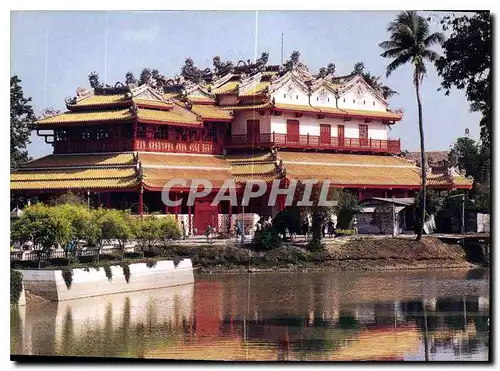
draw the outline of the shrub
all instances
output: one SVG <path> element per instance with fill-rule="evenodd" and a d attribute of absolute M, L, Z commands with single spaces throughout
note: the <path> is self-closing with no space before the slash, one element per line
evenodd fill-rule
<path fill-rule="evenodd" d="M 281 241 L 280 237 L 274 227 L 266 227 L 256 232 L 253 239 L 253 245 L 255 249 L 260 250 L 270 250 L 281 246 Z"/>
<path fill-rule="evenodd" d="M 112 209 L 106 209 L 100 208 L 92 211 L 92 216 L 89 230 L 89 234 L 92 238 L 90 239 L 97 245 L 98 251 L 98 259 L 99 259 L 104 240 L 116 239 L 119 243 L 119 247 L 121 251 L 121 259 L 123 259 L 125 243 L 134 236 L 132 226 L 133 222 L 129 212 Z"/>
<path fill-rule="evenodd" d="M 177 239 L 181 237 L 182 233 L 179 224 L 175 218 L 175 217 L 171 215 L 167 215 L 167 216 L 161 218 L 161 227 L 164 240 L 165 241 L 173 239 Z"/>
<path fill-rule="evenodd" d="M 68 191 L 68 192 L 50 199 L 49 204 L 54 206 L 59 205 L 69 205 L 86 206 L 87 203 L 84 197 L 75 193 Z"/>
<path fill-rule="evenodd" d="M 356 196 L 348 191 L 339 191 L 338 194 L 338 199 L 337 206 L 335 206 L 335 211 L 337 215 L 337 227 L 341 229 L 348 229 L 354 216 L 361 210 L 361 206 Z"/>
<path fill-rule="evenodd" d="M 298 206 L 291 206 L 278 213 L 274 218 L 272 224 L 276 231 L 284 236 L 287 228 L 289 233 L 296 234 L 300 234 L 302 226 L 302 220 Z"/>
<path fill-rule="evenodd" d="M 23 213 L 19 219 L 15 222 L 12 228 L 11 239 L 23 243 L 29 241 L 33 242 L 33 250 L 38 256 L 38 266 L 41 266 L 42 256 L 50 252 L 53 247 L 59 244 L 63 245 L 70 238 L 71 232 L 71 223 L 65 218 L 55 208 L 49 207 L 39 203 L 25 208 Z"/>
<path fill-rule="evenodd" d="M 13 305 L 17 305 L 23 288 L 22 277 L 23 277 L 21 272 L 11 269 L 10 272 L 10 303 Z"/>
<path fill-rule="evenodd" d="M 150 252 L 153 248 L 159 244 L 164 238 L 164 227 L 166 223 L 162 219 L 164 217 L 158 217 L 151 215 L 139 219 L 135 221 L 133 226 L 135 238 L 142 253 L 142 257 L 144 257 L 146 251 Z"/>
<path fill-rule="evenodd" d="M 353 235 L 357 232 L 353 229 L 337 229 L 336 232 L 337 235 Z"/>
<path fill-rule="evenodd" d="M 317 251 L 322 250 L 326 247 L 321 243 L 321 240 L 319 239 L 312 239 L 309 243 L 308 245 L 308 249 L 311 251 Z"/>

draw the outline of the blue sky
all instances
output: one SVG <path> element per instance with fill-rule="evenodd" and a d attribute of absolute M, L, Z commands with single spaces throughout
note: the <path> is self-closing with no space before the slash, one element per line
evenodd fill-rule
<path fill-rule="evenodd" d="M 404 109 L 405 118 L 388 133 L 391 138 L 401 138 L 404 149 L 414 151 L 419 149 L 416 99 L 412 79 L 411 66 L 405 66 L 385 80 L 385 67 L 388 61 L 381 57 L 378 43 L 387 39 L 386 25 L 395 17 L 396 11 L 258 11 L 256 32 L 256 15 L 254 11 L 211 11 L 107 12 L 107 55 L 105 59 L 106 12 L 100 11 L 51 11 L 11 12 L 11 74 L 19 75 L 26 96 L 31 96 L 36 114 L 49 107 L 64 110 L 64 97 L 74 95 L 78 86 L 88 87 L 87 74 L 94 69 L 109 84 L 124 80 L 125 73 L 132 70 L 137 76 L 143 67 L 156 68 L 169 77 L 179 72 L 185 58 L 190 55 L 200 68 L 211 67 L 213 56 L 218 55 L 224 60 L 253 59 L 256 46 L 258 55 L 264 51 L 270 52 L 270 63 L 279 63 L 281 58 L 281 33 L 284 32 L 284 54 L 286 59 L 293 50 L 299 50 L 303 61 L 314 72 L 331 62 L 336 63 L 338 75 L 349 73 L 356 62 L 363 61 L 367 70 L 381 77 L 400 94 L 390 99 L 390 107 Z M 437 90 L 440 80 L 433 66 L 428 66 L 428 73 L 422 87 L 426 150 L 446 150 L 468 127 L 472 138 L 479 139 L 479 114 L 471 113 L 463 91 L 454 91 L 447 97 Z M 29 154 L 35 158 L 52 153 L 52 147 L 34 134 L 29 149 Z M 433 30 L 438 30 L 434 21 Z"/>

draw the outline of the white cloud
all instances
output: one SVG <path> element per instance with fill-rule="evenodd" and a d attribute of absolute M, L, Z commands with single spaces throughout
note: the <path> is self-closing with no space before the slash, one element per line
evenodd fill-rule
<path fill-rule="evenodd" d="M 161 30 L 160 26 L 156 25 L 150 25 L 152 26 L 136 29 L 130 29 L 124 32 L 122 36 L 125 41 L 136 42 L 146 43 L 150 43 L 154 42 L 159 35 Z"/>

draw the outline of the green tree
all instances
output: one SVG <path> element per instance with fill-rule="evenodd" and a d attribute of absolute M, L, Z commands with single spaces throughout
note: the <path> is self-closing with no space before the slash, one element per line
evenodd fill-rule
<path fill-rule="evenodd" d="M 180 238 L 182 234 L 179 224 L 176 219 L 173 215 L 168 215 L 160 219 L 161 223 L 160 224 L 162 231 L 163 237 L 165 241 L 176 239 Z"/>
<path fill-rule="evenodd" d="M 375 207 L 370 224 L 377 226 L 379 229 L 379 233 L 389 232 L 390 234 L 392 231 L 392 220 L 393 214 L 392 205 L 384 203 Z"/>
<path fill-rule="evenodd" d="M 465 137 L 461 137 L 455 142 L 448 155 L 448 159 L 451 165 L 465 171 L 466 176 L 472 176 L 475 181 L 482 181 L 481 164 L 481 157 L 480 146 L 472 139 Z"/>
<path fill-rule="evenodd" d="M 357 213 L 361 210 L 361 206 L 357 197 L 357 196 L 350 192 L 345 190 L 335 190 L 335 198 L 337 201 L 337 205 L 333 208 L 337 216 L 337 229 L 350 229 L 352 220 Z"/>
<path fill-rule="evenodd" d="M 84 205 L 88 204 L 84 197 L 76 193 L 70 192 L 72 191 L 67 191 L 67 192 L 58 196 L 52 198 L 49 202 L 50 205 L 62 205 L 66 204 L 75 205 Z"/>
<path fill-rule="evenodd" d="M 421 189 L 421 219 L 420 226 L 417 236 L 417 241 L 422 238 L 425 215 L 426 169 L 425 162 L 425 151 L 422 107 L 420 87 L 427 70 L 425 65 L 425 61 L 434 62 L 440 57 L 436 52 L 430 49 L 434 45 L 439 45 L 443 43 L 444 37 L 441 32 L 430 33 L 429 25 L 426 19 L 419 15 L 414 11 L 406 11 L 400 13 L 395 20 L 390 23 L 387 29 L 390 34 L 390 39 L 379 44 L 380 48 L 386 50 L 380 55 L 385 58 L 391 58 L 392 60 L 388 65 L 386 71 L 387 77 L 398 68 L 408 63 L 412 64 L 414 68 L 413 77 L 413 82 L 415 86 L 417 99 L 421 156 L 421 176 L 422 180 Z"/>
<path fill-rule="evenodd" d="M 31 103 L 31 98 L 25 98 L 21 85 L 20 86 L 21 81 L 17 75 L 11 77 L 10 82 L 10 170 L 18 169 L 19 165 L 29 161 L 30 158 L 26 149 L 27 144 L 30 143 L 30 134 L 36 120 Z"/>
<path fill-rule="evenodd" d="M 441 21 L 445 28 L 451 28 L 452 32 L 448 39 L 443 43 L 444 55 L 436 61 L 437 72 L 443 79 L 441 85 L 448 96 L 451 88 L 464 89 L 472 111 L 481 112 L 482 116 L 480 123 L 482 141 L 488 146 L 491 142 L 491 80 L 491 50 L 492 46 L 491 31 L 491 16 L 489 12 L 478 12 L 472 16 L 468 15 L 457 17 L 444 17 Z"/>
<path fill-rule="evenodd" d="M 91 239 L 95 244 L 97 248 L 98 255 L 97 259 L 99 260 L 102 248 L 106 240 L 111 240 L 116 239 L 119 244 L 119 248 L 121 252 L 121 257 L 123 260 L 125 243 L 133 237 L 132 222 L 129 212 L 112 209 L 106 209 L 100 208 L 92 210 L 92 214 L 91 221 L 88 232 Z"/>
<path fill-rule="evenodd" d="M 474 206 L 471 208 L 480 211 L 485 211 L 490 209 L 490 204 L 489 200 L 490 196 L 490 154 L 489 147 L 475 141 L 469 138 L 461 137 L 456 142 L 451 149 L 448 156 L 451 165 L 456 167 L 465 172 L 465 176 L 472 176 L 474 180 L 473 187 L 468 196 L 474 201 Z"/>
<path fill-rule="evenodd" d="M 23 243 L 30 241 L 33 243 L 33 250 L 36 254 L 38 258 L 38 267 L 40 268 L 42 257 L 58 245 L 62 245 L 68 240 L 71 233 L 71 223 L 65 218 L 64 218 L 52 208 L 40 203 L 25 208 L 20 218 L 13 224 L 11 235 L 11 239 Z"/>
<path fill-rule="evenodd" d="M 67 238 L 61 244 L 65 252 L 66 259 L 67 259 L 72 248 L 74 248 L 79 240 L 87 240 L 90 233 L 92 233 L 92 222 L 91 213 L 86 206 L 79 204 L 74 204 L 66 203 L 51 207 L 52 211 L 57 214 L 59 218 L 69 222 L 71 228 L 69 234 L 65 236 Z"/>
<path fill-rule="evenodd" d="M 150 251 L 161 243 L 164 240 L 163 217 L 158 217 L 153 215 L 149 215 L 138 220 L 134 224 L 134 235 L 138 243 L 140 249 L 143 256 L 144 257 L 146 251 L 150 252 Z"/>

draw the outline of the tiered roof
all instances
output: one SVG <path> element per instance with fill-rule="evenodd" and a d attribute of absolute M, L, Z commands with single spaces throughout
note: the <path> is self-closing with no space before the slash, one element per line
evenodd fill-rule
<path fill-rule="evenodd" d="M 233 179 L 240 184 L 250 180 L 260 179 L 269 182 L 283 178 L 300 180 L 315 179 L 322 182 L 328 179 L 331 185 L 342 187 L 400 188 L 419 188 L 421 183 L 420 174 L 421 169 L 409 160 L 396 156 L 384 156 L 351 154 L 274 151 L 249 154 L 233 154 L 224 156 L 196 154 L 154 153 L 143 152 L 78 155 L 50 155 L 26 164 L 11 174 L 11 190 L 75 189 L 136 188 L 142 183 L 149 190 L 161 190 L 167 181 L 174 179 L 188 179 L 187 189 L 191 179 L 206 179 L 211 181 L 214 188 L 221 187 L 226 179 Z M 428 185 L 433 188 L 454 188 L 471 189 L 472 181 L 455 170 L 444 168 L 431 168 L 428 175 Z"/>
<path fill-rule="evenodd" d="M 78 155 L 50 155 L 23 165 L 18 170 L 11 173 L 11 190 L 61 190 L 134 188 L 139 184 L 138 172 L 135 164 L 134 155 L 130 153 L 122 153 L 120 154 Z"/>

